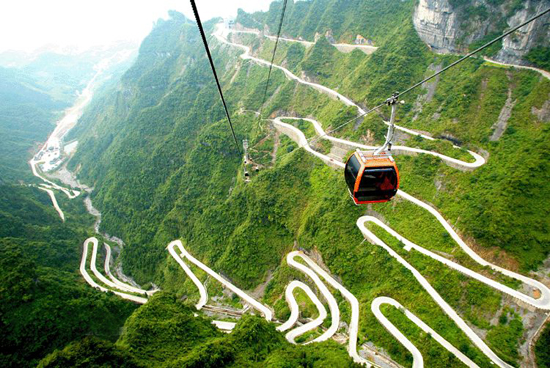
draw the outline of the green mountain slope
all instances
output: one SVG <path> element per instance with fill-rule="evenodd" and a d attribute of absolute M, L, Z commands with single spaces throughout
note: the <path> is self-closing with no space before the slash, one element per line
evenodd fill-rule
<path fill-rule="evenodd" d="M 358 34 L 373 41 L 377 46 L 384 44 L 389 38 L 396 25 L 411 18 L 415 2 L 409 0 L 390 3 L 383 0 L 362 1 L 358 0 L 345 1 L 331 0 L 309 1 L 298 1 L 290 0 L 287 4 L 283 26 L 283 35 L 293 37 L 301 37 L 309 41 L 313 41 L 316 33 L 324 35 L 327 30 L 331 30 L 336 41 L 352 44 Z M 269 30 L 269 34 L 275 34 L 278 26 L 283 1 L 275 1 L 271 3 L 269 11 L 248 14 L 240 9 L 235 22 L 240 23 L 245 27 L 261 29 L 266 25 Z"/>
<path fill-rule="evenodd" d="M 533 269 L 540 265 L 550 251 L 545 233 L 550 224 L 546 218 L 538 216 L 549 189 L 543 184 L 546 180 L 548 130 L 545 104 L 548 99 L 549 81 L 535 72 L 492 67 L 480 60 L 472 60 L 446 73 L 430 86 L 431 92 L 424 88 L 403 97 L 406 103 L 399 109 L 398 124 L 431 133 L 436 137 L 442 137 L 474 151 L 489 152 L 488 164 L 473 172 L 462 175 L 455 170 L 444 169 L 445 165 L 438 162 L 440 168 L 432 171 L 431 178 L 440 177 L 449 183 L 438 190 L 425 180 L 420 183 L 405 183 L 410 187 L 423 188 L 423 192 L 404 188 L 413 194 L 434 204 L 453 223 L 460 217 L 459 228 L 482 245 L 503 248 L 512 254 L 523 270 Z M 408 19 L 393 34 L 389 41 L 369 58 L 357 51 L 351 54 L 340 54 L 322 38 L 292 70 L 297 74 L 304 73 L 309 77 L 340 92 L 365 106 L 372 106 L 381 102 L 393 91 L 402 90 L 426 76 L 456 60 L 456 57 L 431 54 L 419 39 Z M 335 134 L 360 140 L 365 131 L 379 140 L 383 139 L 384 127 L 378 117 L 368 117 L 360 127 L 349 125 Z M 491 138 L 506 102 L 508 93 L 513 104 L 504 134 L 498 139 Z M 407 140 L 401 140 L 410 146 L 427 147 L 415 138 Z M 453 151 L 449 145 L 436 147 L 440 152 L 448 154 Z M 403 167 L 409 173 L 425 171 L 416 164 L 412 168 Z M 325 118 L 322 122 L 327 128 L 339 123 Z M 488 227 L 480 218 L 487 218 L 492 225 Z M 446 188 L 455 188 L 448 194 Z M 411 175 L 403 175 L 405 181 Z M 287 60 L 291 51 L 287 50 Z"/>
<path fill-rule="evenodd" d="M 89 287 L 78 272 L 82 239 L 90 234 L 91 220 L 70 202 L 61 201 L 68 219 L 62 224 L 47 194 L 37 189 L 28 187 L 0 185 L 0 275 L 2 282 L 0 288 L 0 347 L 0 365 L 4 367 L 33 367 L 47 354 L 73 341 L 91 335 L 112 341 L 117 339 L 124 321 L 137 307 L 114 296 L 101 293 Z"/>
<path fill-rule="evenodd" d="M 283 137 L 248 110 L 259 110 L 267 69 L 251 62 L 238 60 L 239 51 L 210 38 L 213 53 L 239 136 L 250 140 L 252 158 L 262 165 L 249 184 L 243 182 L 242 159 L 234 147 L 195 25 L 174 12 L 170 20 L 159 22 L 142 46 L 136 63 L 113 90 L 98 100 L 82 118 L 78 152 L 69 164 L 84 182 L 94 187 L 93 200 L 103 214 L 102 229 L 125 240 L 124 269 L 139 282 L 153 281 L 191 304 L 196 301 L 197 291 L 164 249 L 170 240 L 181 238 L 192 254 L 241 287 L 251 290 L 265 284 L 264 301 L 283 319 L 289 312 L 283 297 L 285 284 L 296 276 L 282 260 L 287 252 L 298 247 L 319 254 L 327 267 L 361 302 L 359 344 L 371 342 L 385 349 L 400 364 L 410 364 L 411 355 L 379 324 L 369 309 L 375 297 L 392 295 L 480 365 L 490 364 L 402 266 L 393 261 L 383 249 L 365 243 L 354 222 L 366 212 L 381 217 L 403 236 L 429 249 L 440 252 L 480 272 L 487 272 L 468 258 L 428 213 L 401 199 L 367 208 L 352 206 L 340 173 L 328 168 Z M 447 140 L 432 143 L 400 133 L 398 142 L 465 158 L 466 151 L 453 149 L 451 141 L 488 156 L 488 164 L 472 172 L 461 172 L 430 156 L 398 156 L 403 190 L 435 206 L 484 257 L 504 266 L 525 272 L 538 267 L 549 254 L 548 219 L 541 216 L 547 196 L 548 126 L 543 110 L 549 94 L 549 82 L 533 72 L 492 67 L 475 58 L 448 72 L 428 89 L 418 89 L 406 96 L 397 116 L 401 125 L 425 131 Z M 397 10 L 386 2 L 360 2 L 334 15 L 341 2 L 315 1 L 294 3 L 288 17 L 295 20 L 284 32 L 311 40 L 327 19 L 336 19 L 333 34 L 340 40 L 350 42 L 348 35 L 371 33 L 380 48 L 370 57 L 357 51 L 349 54 L 338 53 L 322 38 L 311 49 L 281 44 L 278 60 L 292 70 L 337 90 L 362 105 L 372 106 L 457 58 L 432 54 L 416 35 L 410 19 L 413 2 L 401 2 Z M 489 345 L 511 364 L 520 364 L 519 348 L 524 326 L 520 315 L 503 309 L 511 303 L 489 287 L 449 270 L 413 252 L 406 252 L 385 236 L 385 240 L 411 264 L 421 270 L 449 304 L 484 335 Z M 286 78 L 275 69 L 263 116 L 299 115 L 316 117 L 326 128 L 334 127 L 355 115 L 355 110 Z M 423 353 L 427 366 L 459 365 L 455 358 L 393 309 L 384 311 Z M 372 115 L 339 131 L 337 135 L 370 144 L 382 141 L 385 129 L 380 115 Z M 490 140 L 509 93 L 514 104 L 501 137 Z M 249 44 L 257 55 L 268 55 L 272 42 L 239 36 L 233 40 Z M 248 17 L 249 21 L 272 24 L 278 3 L 267 13 Z M 181 361 L 201 362 L 203 344 Z M 359 22 L 355 14 L 372 13 L 372 25 Z M 490 275 L 513 287 L 520 287 L 512 279 Z M 217 346 L 222 360 L 234 353 Z M 349 320 L 349 307 L 341 302 L 343 318 Z M 507 321 L 494 323 L 495 316 L 505 314 Z M 206 23 L 207 33 L 213 32 L 214 22 Z M 213 287 L 213 294 L 222 298 L 222 291 Z M 124 336 L 118 345 L 129 347 Z M 327 10 L 323 19 L 316 11 Z"/>
<path fill-rule="evenodd" d="M 132 315 L 125 324 L 123 334 L 114 347 L 105 342 L 86 339 L 54 353 L 43 360 L 39 365 L 45 367 L 65 367 L 77 365 L 92 361 L 106 366 L 179 367 L 252 367 L 256 366 L 283 367 L 295 367 L 299 366 L 320 367 L 330 364 L 340 367 L 356 367 L 343 349 L 333 342 L 327 342 L 306 347 L 298 347 L 286 342 L 281 334 L 276 331 L 273 325 L 258 317 L 249 316 L 242 319 L 231 334 L 223 334 L 216 329 L 207 318 L 199 316 L 195 317 L 192 310 L 183 304 L 173 295 L 165 293 L 157 293 L 151 300 Z M 96 358 L 96 347 L 101 349 L 101 356 Z"/>

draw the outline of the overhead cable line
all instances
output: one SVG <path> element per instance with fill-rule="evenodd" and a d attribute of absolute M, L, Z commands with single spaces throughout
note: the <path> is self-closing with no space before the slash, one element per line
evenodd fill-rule
<path fill-rule="evenodd" d="M 532 17 L 524 22 L 492 40 L 466 55 L 439 71 L 417 83 L 402 92 L 397 92 L 397 98 L 411 91 L 416 88 L 460 63 L 479 52 L 516 31 L 520 28 L 530 23 L 544 15 L 550 12 L 550 7 Z M 315 137 L 311 142 L 316 142 L 318 139 L 344 127 L 360 118 L 365 116 L 387 104 L 387 102 L 394 96 L 392 96 L 380 104 L 332 129 L 324 133 L 323 135 Z"/>
<path fill-rule="evenodd" d="M 310 145 L 315 143 L 318 139 L 328 135 L 334 132 L 355 121 L 360 118 L 365 116 L 377 110 L 387 104 L 384 102 L 374 107 L 359 115 L 332 129 L 319 136 L 313 137 L 315 138 L 311 138 L 308 142 Z"/>
<path fill-rule="evenodd" d="M 262 101 L 259 112 L 258 119 L 258 124 L 261 119 L 262 109 L 267 97 L 267 93 L 269 85 L 272 70 L 274 61 L 281 32 L 285 13 L 287 4 L 287 0 L 283 0 L 282 10 L 281 15 L 279 22 L 277 34 L 270 65 L 268 73 L 268 77 L 266 83 Z"/>
<path fill-rule="evenodd" d="M 230 126 L 237 150 L 241 154 L 240 146 L 237 139 L 230 116 L 223 94 L 222 90 L 216 71 L 215 67 L 209 48 L 204 31 L 196 5 L 194 0 L 190 0 L 193 11 L 205 48 L 211 67 L 217 86 L 228 121 Z"/>

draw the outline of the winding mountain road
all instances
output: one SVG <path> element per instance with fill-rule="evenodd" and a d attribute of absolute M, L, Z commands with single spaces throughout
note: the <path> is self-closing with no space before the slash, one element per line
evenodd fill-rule
<path fill-rule="evenodd" d="M 285 337 L 289 342 L 294 343 L 296 338 L 301 335 L 320 326 L 327 317 L 327 312 L 323 304 L 309 286 L 300 281 L 292 280 L 285 290 L 285 298 L 290 307 L 291 314 L 288 320 L 284 323 L 276 328 L 279 331 L 285 331 L 291 328 L 297 323 L 299 316 L 299 306 L 293 294 L 294 290 L 298 288 L 303 290 L 313 302 L 319 313 L 318 317 L 307 323 L 299 327 L 294 329 L 285 335 Z"/>
<path fill-rule="evenodd" d="M 550 309 L 550 290 L 541 283 L 537 281 L 492 264 L 479 257 L 471 248 L 466 245 L 442 216 L 430 206 L 400 190 L 397 195 L 427 210 L 434 216 L 457 243 L 470 257 L 480 264 L 521 281 L 541 291 L 541 298 L 536 299 L 501 284 L 423 248 L 405 239 L 381 222 L 371 216 L 364 216 L 357 220 L 357 225 L 366 239 L 383 248 L 399 262 L 409 270 L 434 300 L 455 323 L 486 356 L 495 364 L 501 367 L 511 367 L 497 356 L 454 310 L 450 307 L 422 275 L 413 267 L 365 227 L 365 222 L 374 222 L 404 243 L 407 250 L 414 249 L 466 275 L 474 278 L 498 290 L 541 309 Z M 319 158 L 329 165 L 335 167 L 343 168 L 344 164 L 316 151 L 310 146 L 304 134 L 298 129 L 291 125 L 280 121 L 285 117 L 278 117 L 273 120 L 274 125 L 278 130 L 287 135 L 307 151 Z M 434 152 L 400 146 L 393 148 L 397 151 L 431 154 L 440 158 L 447 163 L 468 169 L 474 169 L 486 163 L 483 157 L 474 152 L 468 151 L 476 160 L 472 163 L 456 159 Z M 306 81 L 298 77 L 283 67 L 276 65 L 272 65 L 284 72 L 288 78 L 313 88 L 334 98 L 335 97 L 348 106 L 355 106 L 360 114 L 365 111 L 349 99 L 327 87 Z M 245 60 L 249 59 L 261 65 L 270 66 L 270 62 L 250 56 L 250 47 L 229 42 L 224 36 L 224 31 L 218 27 L 213 35 L 223 43 L 240 48 L 246 52 L 239 56 Z M 318 135 L 326 139 L 352 147 L 364 149 L 373 149 L 374 147 L 365 146 L 352 142 L 327 136 L 318 122 L 312 119 L 304 119 L 313 124 Z M 438 341 L 468 366 L 476 366 L 438 334 Z M 423 366 L 419 351 L 401 334 L 398 338 L 413 354 L 415 366 Z M 408 317 L 422 329 L 435 332 L 410 312 Z M 374 307 L 375 311 L 382 302 L 387 303 L 400 307 L 399 303 L 391 298 L 379 299 Z M 394 327 L 386 318 L 382 319 L 378 309 L 377 316 L 380 321 L 388 330 L 396 332 Z M 434 139 L 420 133 L 401 127 L 395 127 L 410 134 L 418 135 L 430 139 Z M 351 329 L 354 323 L 350 323 L 350 342 L 352 339 Z M 290 308 L 297 308 L 292 303 Z"/>
<path fill-rule="evenodd" d="M 144 294 L 148 296 L 158 291 L 158 289 L 146 291 L 121 282 L 112 276 L 108 264 L 110 260 L 110 247 L 105 243 L 107 254 L 106 253 L 105 269 L 106 273 L 112 278 L 113 282 L 112 282 L 107 279 L 97 270 L 96 265 L 98 245 L 98 241 L 94 236 L 86 240 L 83 245 L 83 252 L 80 267 L 80 273 L 89 285 L 103 292 L 110 292 L 124 299 L 140 304 L 145 304 L 149 300 L 146 298 L 137 296 L 118 291 L 113 289 L 123 290 L 129 292 Z M 88 252 L 88 247 L 89 243 L 92 243 L 92 253 L 90 267 L 94 275 L 99 281 L 114 289 L 107 288 L 96 283 L 92 277 L 87 273 L 86 264 Z M 229 332 L 235 327 L 235 323 L 224 321 L 213 320 L 212 323 L 222 331 Z"/>
<path fill-rule="evenodd" d="M 287 260 L 292 259 L 292 263 L 288 263 L 294 266 L 297 262 L 293 259 L 298 256 L 306 263 L 309 268 L 326 280 L 329 285 L 335 289 L 350 303 L 351 309 L 351 318 L 349 326 L 348 352 L 355 362 L 370 365 L 370 363 L 359 355 L 357 351 L 357 340 L 359 325 L 359 303 L 356 297 L 322 268 L 309 257 L 301 252 L 296 251 L 288 253 Z"/>
<path fill-rule="evenodd" d="M 296 81 L 300 83 L 311 87 L 335 100 L 339 100 L 347 106 L 357 108 L 359 115 L 365 114 L 367 110 L 365 110 L 350 99 L 334 90 L 320 84 L 307 81 L 297 76 L 287 69 L 279 65 L 273 64 L 273 67 L 282 71 L 288 79 Z M 269 67 L 272 64 L 268 61 L 252 56 L 250 47 L 228 41 L 226 37 L 231 32 L 222 27 L 218 26 L 213 34 L 219 41 L 228 45 L 242 49 L 245 52 L 239 56 L 244 60 L 250 60 L 258 64 Z M 434 140 L 434 138 L 429 136 L 395 124 L 395 129 L 400 130 L 406 133 L 418 136 L 428 140 Z M 385 121 L 385 125 L 389 125 L 389 121 Z"/>
<path fill-rule="evenodd" d="M 93 237 L 86 239 L 83 245 L 83 252 L 81 261 L 80 266 L 80 272 L 84 278 L 87 283 L 91 286 L 103 292 L 111 292 L 119 296 L 124 299 L 129 300 L 141 304 L 145 304 L 148 300 L 145 298 L 136 296 L 121 292 L 108 289 L 96 283 L 88 273 L 86 269 L 86 263 L 88 251 L 88 244 L 92 242 L 96 252 L 97 252 L 97 248 L 98 240 Z M 92 256 L 92 259 L 95 260 L 95 252 Z"/>
<path fill-rule="evenodd" d="M 296 256 L 307 262 L 310 259 L 302 253 L 297 251 L 289 253 L 286 258 L 288 265 L 297 269 L 306 274 L 310 278 L 311 278 L 320 291 L 323 296 L 328 303 L 331 316 L 331 326 L 320 336 L 313 340 L 313 342 L 320 342 L 325 341 L 333 336 L 337 332 L 340 321 L 340 313 L 337 301 L 327 287 L 321 280 L 318 275 L 318 268 L 311 267 L 311 265 L 306 266 L 295 260 Z"/>
<path fill-rule="evenodd" d="M 93 244 L 92 255 L 90 265 L 92 272 L 98 280 L 107 286 L 111 288 L 120 290 L 124 292 L 128 292 L 142 294 L 148 295 L 147 291 L 140 289 L 135 288 L 129 285 L 119 282 L 112 281 L 108 279 L 99 272 L 96 267 L 97 256 L 98 246 L 98 241 L 95 237 L 91 240 Z M 106 256 L 105 266 L 107 266 L 110 258 L 110 246 L 109 250 Z"/>
<path fill-rule="evenodd" d="M 442 309 L 479 349 L 496 364 L 501 367 L 511 367 L 493 352 L 485 343 L 469 326 L 458 314 L 441 296 L 431 285 L 422 274 L 411 265 L 388 245 L 381 240 L 369 230 L 365 226 L 365 222 L 369 220 L 369 216 L 362 216 L 357 221 L 357 225 L 365 237 L 375 244 L 379 246 L 385 250 L 402 265 L 409 270 L 412 274 L 433 299 Z M 387 329 L 388 327 L 385 323 Z"/>
<path fill-rule="evenodd" d="M 42 190 L 48 193 L 49 196 L 52 202 L 52 204 L 55 209 L 58 213 L 63 222 L 65 222 L 65 216 L 63 212 L 58 204 L 54 192 L 50 189 L 43 187 L 39 186 L 38 189 Z"/>
<path fill-rule="evenodd" d="M 183 260 L 185 258 L 205 272 L 224 286 L 236 294 L 247 303 L 262 314 L 266 320 L 271 321 L 273 318 L 273 312 L 266 306 L 260 303 L 217 273 L 207 266 L 192 256 L 183 246 L 182 242 L 179 240 L 174 240 L 167 247 L 170 254 L 178 263 L 192 280 L 199 290 L 200 296 L 199 302 L 196 304 L 197 309 L 201 309 L 206 303 L 208 296 L 206 289 Z"/>
<path fill-rule="evenodd" d="M 502 66 L 515 68 L 527 70 L 531 70 L 539 73 L 545 78 L 550 80 L 550 72 L 534 67 L 520 65 L 514 64 L 510 64 L 496 61 L 491 59 L 487 57 L 484 57 L 484 60 L 490 63 L 491 63 Z"/>
<path fill-rule="evenodd" d="M 415 315 L 392 298 L 384 297 L 377 297 L 371 304 L 371 309 L 376 318 L 381 322 L 396 339 L 410 351 L 413 357 L 413 368 L 420 368 L 424 366 L 422 355 L 418 349 L 384 316 L 380 310 L 380 307 L 385 304 L 394 306 L 396 308 L 404 312 L 405 316 L 412 322 L 437 341 L 441 345 L 453 354 L 468 367 L 479 367 L 477 365 L 440 335 Z"/>
<path fill-rule="evenodd" d="M 511 367 L 496 355 L 475 333 L 467 324 L 443 299 L 439 294 L 419 272 L 382 241 L 378 238 L 364 226 L 365 217 L 362 217 L 358 220 L 357 225 L 368 240 L 373 241 L 384 249 L 389 253 L 403 265 L 412 272 L 413 276 L 417 279 L 434 300 L 455 323 L 470 339 L 473 343 L 477 346 L 496 364 L 501 367 Z M 335 160 L 312 149 L 309 145 L 303 133 L 297 128 L 289 124 L 280 121 L 278 117 L 274 121 L 275 125 L 281 132 L 286 134 L 307 151 L 322 159 L 328 165 L 344 168 L 344 164 Z M 391 332 L 392 326 L 388 325 L 383 319 L 379 321 Z M 398 194 L 403 194 L 407 195 L 399 189 Z M 350 332 L 352 327 L 355 324 L 350 324 Z M 351 331 L 350 333 L 350 342 L 351 340 Z M 500 285 L 504 288 L 507 286 Z M 417 363 L 419 358 L 416 358 Z"/>
<path fill-rule="evenodd" d="M 339 51 L 345 53 L 351 52 L 356 49 L 368 54 L 375 52 L 378 48 L 374 46 L 366 45 L 355 44 L 339 43 L 330 43 Z M 308 48 L 316 44 L 315 42 L 297 39 L 285 37 L 280 36 L 279 39 L 281 41 L 295 43 L 299 43 Z M 253 34 L 259 36 L 261 35 L 260 31 L 256 30 L 242 30 L 228 29 L 228 33 L 236 33 Z M 271 35 L 263 34 L 263 36 L 273 41 L 277 40 L 277 37 Z"/>
<path fill-rule="evenodd" d="M 397 195 L 429 211 L 440 223 L 465 253 L 482 266 L 486 266 L 509 277 L 516 279 L 540 291 L 542 296 L 537 299 L 531 297 L 473 271 L 411 242 L 400 235 L 376 218 L 369 216 L 365 217 L 364 221 L 370 221 L 378 225 L 405 244 L 407 248 L 416 250 L 468 276 L 476 279 L 498 290 L 539 309 L 550 310 L 550 289 L 540 282 L 500 267 L 488 262 L 475 253 L 460 237 L 441 215 L 435 209 L 403 191 L 399 190 Z M 288 117 L 278 117 L 273 120 L 275 127 L 289 136 L 307 151 L 320 158 L 329 165 L 344 168 L 344 164 L 314 150 L 310 147 L 304 134 L 297 128 L 280 120 L 283 119 L 299 119 Z M 473 165 L 480 165 L 480 162 L 484 162 L 483 158 L 475 153 L 471 153 L 479 158 L 474 164 L 468 163 L 439 154 L 435 154 L 445 161 L 449 160 L 454 164 L 460 164 L 469 167 Z M 374 149 L 342 139 L 334 139 L 338 142 L 364 149 Z M 321 133 L 320 124 L 312 119 L 302 119 L 313 123 Z M 402 147 L 404 151 L 410 148 Z"/>
<path fill-rule="evenodd" d="M 550 309 L 550 290 L 543 284 L 537 281 L 501 268 L 484 260 L 468 247 L 438 212 L 428 205 L 404 192 L 400 189 L 397 194 L 425 209 L 434 215 L 466 253 L 483 266 L 489 266 L 494 270 L 519 280 L 541 291 L 541 297 L 537 299 L 531 297 L 493 280 L 436 254 L 405 239 L 379 220 L 371 216 L 360 217 L 357 224 L 366 238 L 381 246 L 412 272 L 415 277 L 441 307 L 477 346 L 499 366 L 507 366 L 507 364 L 499 358 L 487 346 L 441 297 L 422 275 L 389 247 L 364 226 L 364 222 L 372 222 L 378 225 L 405 244 L 407 250 L 414 249 L 468 276 L 476 279 L 500 291 L 537 308 L 546 310 Z M 281 118 L 275 118 L 274 122 L 280 131 L 288 135 L 307 151 L 320 158 L 329 165 L 343 168 L 344 164 L 335 160 L 312 149 L 308 144 L 304 134 L 300 130 L 289 124 L 280 121 Z M 340 138 L 338 142 L 344 142 Z M 307 120 L 312 122 L 312 118 Z"/>
<path fill-rule="evenodd" d="M 394 154 L 428 154 L 439 158 L 443 161 L 451 166 L 471 170 L 479 167 L 486 163 L 486 160 L 480 155 L 472 151 L 466 151 L 474 158 L 474 162 L 467 162 L 444 155 L 436 152 L 405 146 L 394 145 L 392 148 Z M 282 126 L 285 124 L 293 127 L 292 125 L 282 122 L 282 119 L 295 120 L 302 120 L 310 122 L 314 127 L 316 132 L 320 138 L 325 139 L 337 144 L 346 146 L 351 149 L 356 148 L 364 150 L 372 150 L 378 148 L 377 146 L 371 146 L 365 145 L 339 138 L 334 137 L 327 135 L 318 121 L 310 118 L 305 118 L 287 117 L 281 116 L 272 120 L 275 125 Z M 304 135 L 304 140 L 300 139 L 299 145 L 304 146 L 309 143 Z M 411 135 L 421 135 L 421 133 L 411 131 Z"/>

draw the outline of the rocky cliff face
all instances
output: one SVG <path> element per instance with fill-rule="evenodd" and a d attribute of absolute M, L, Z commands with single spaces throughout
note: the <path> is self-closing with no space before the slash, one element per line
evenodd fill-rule
<path fill-rule="evenodd" d="M 456 15 L 447 0 L 420 0 L 415 10 L 413 20 L 415 27 L 421 39 L 436 51 L 446 53 L 456 51 L 456 37 L 459 28 Z"/>
<path fill-rule="evenodd" d="M 519 24 L 535 14 L 550 7 L 550 0 L 528 0 L 520 2 L 513 0 L 419 0 L 414 12 L 413 21 L 416 29 L 421 39 L 437 52 L 446 53 L 456 52 L 461 53 L 467 51 L 470 44 L 485 38 L 491 38 L 506 30 Z M 517 31 L 503 40 L 502 47 L 494 57 L 498 61 L 517 64 L 528 64 L 522 57 L 532 48 L 538 46 L 550 47 L 550 15 L 548 14 Z"/>
<path fill-rule="evenodd" d="M 495 58 L 499 61 L 510 63 L 527 64 L 522 58 L 532 48 L 538 46 L 550 46 L 550 15 L 547 14 L 541 18 L 521 28 L 513 34 L 503 40 L 503 46 Z M 529 0 L 525 2 L 527 6 L 519 11 L 508 19 L 508 25 L 512 27 L 516 26 L 525 21 L 535 14 L 544 10 L 550 8 L 550 1 L 531 1 Z"/>

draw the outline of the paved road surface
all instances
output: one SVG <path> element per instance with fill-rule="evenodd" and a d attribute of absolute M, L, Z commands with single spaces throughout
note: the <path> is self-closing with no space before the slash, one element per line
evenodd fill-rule
<path fill-rule="evenodd" d="M 331 45 L 341 52 L 346 53 L 351 52 L 356 49 L 360 50 L 366 54 L 370 54 L 376 51 L 378 47 L 366 45 L 362 45 L 342 43 L 336 43 Z M 314 42 L 284 37 L 279 37 L 280 41 L 299 43 L 308 48 L 316 44 Z M 227 30 L 231 33 L 239 33 L 252 34 L 260 36 L 260 32 L 256 30 L 248 30 L 244 31 L 231 29 L 232 30 Z M 273 36 L 264 34 L 263 36 L 269 39 L 275 41 L 277 36 Z"/>
<path fill-rule="evenodd" d="M 366 364 L 369 366 L 372 364 L 357 354 L 357 340 L 359 324 L 359 303 L 355 296 L 336 280 L 332 276 L 306 255 L 301 252 L 290 252 L 287 258 L 287 263 L 290 257 L 291 258 L 298 256 L 314 271 L 327 281 L 328 284 L 339 292 L 351 305 L 351 318 L 349 326 L 349 333 L 348 352 L 355 362 Z"/>
<path fill-rule="evenodd" d="M 300 281 L 294 280 L 286 287 L 285 294 L 286 301 L 289 305 L 291 312 L 289 319 L 284 323 L 276 328 L 279 331 L 286 331 L 295 325 L 299 317 L 299 307 L 293 293 L 296 288 L 302 289 L 314 303 L 319 313 L 319 315 L 313 320 L 303 325 L 292 330 L 285 335 L 285 337 L 290 343 L 295 343 L 295 338 L 307 332 L 320 326 L 324 321 L 327 316 L 327 312 L 324 306 L 309 286 Z"/>
<path fill-rule="evenodd" d="M 52 190 L 42 187 L 38 187 L 38 189 L 42 190 L 48 193 L 49 196 L 55 209 L 58 213 L 63 222 L 65 222 L 65 216 L 63 212 L 59 206 L 54 193 Z"/>
<path fill-rule="evenodd" d="M 467 162 L 444 155 L 436 152 L 405 146 L 393 145 L 392 150 L 397 154 L 402 153 L 425 154 L 431 155 L 440 158 L 445 162 L 452 165 L 467 169 L 474 169 L 479 167 L 486 163 L 486 160 L 480 155 L 472 151 L 466 151 L 474 158 L 475 162 Z M 326 133 L 319 122 L 310 118 L 284 117 L 285 116 L 274 119 L 279 123 L 281 119 L 300 120 L 308 121 L 313 125 L 318 136 L 329 141 L 352 148 L 358 148 L 362 150 L 372 150 L 378 148 L 378 146 L 369 146 L 350 141 L 344 139 L 336 138 L 326 134 Z M 411 135 L 421 135 L 420 133 L 411 131 Z"/>
<path fill-rule="evenodd" d="M 327 287 L 321 280 L 318 275 L 318 272 L 311 267 L 306 266 L 295 260 L 295 256 L 304 260 L 309 259 L 303 253 L 296 251 L 289 253 L 286 258 L 288 265 L 297 269 L 306 274 L 316 285 L 325 299 L 328 303 L 331 316 L 331 326 L 320 336 L 313 340 L 315 342 L 322 342 L 332 337 L 337 332 L 340 321 L 340 313 L 337 301 Z"/>
<path fill-rule="evenodd" d="M 170 243 L 167 248 L 172 256 L 180 265 L 193 281 L 198 288 L 201 296 L 199 302 L 197 305 L 197 310 L 203 307 L 208 298 L 206 289 L 185 263 L 182 258 L 187 258 L 192 263 L 204 271 L 219 282 L 224 286 L 239 296 L 243 300 L 261 313 L 262 313 L 266 320 L 271 321 L 273 317 L 272 311 L 267 307 L 260 303 L 240 289 L 225 279 L 223 277 L 195 258 L 184 248 L 180 240 L 175 240 Z M 177 252 L 175 248 L 179 249 Z"/>
<path fill-rule="evenodd" d="M 503 66 L 511 67 L 521 69 L 523 69 L 535 71 L 539 73 L 544 77 L 547 79 L 550 79 L 550 72 L 538 68 L 527 66 L 513 64 L 509 64 L 496 61 L 486 57 L 483 59 L 487 61 L 487 62 Z"/>
<path fill-rule="evenodd" d="M 476 364 L 431 328 L 415 315 L 405 308 L 393 298 L 383 297 L 379 297 L 374 299 L 371 305 L 371 309 L 376 318 L 383 324 L 385 328 L 409 350 L 413 356 L 413 368 L 419 368 L 424 366 L 423 362 L 423 358 L 420 352 L 380 311 L 380 306 L 384 304 L 392 305 L 394 307 L 403 311 L 405 316 L 433 338 L 465 364 L 469 367 L 478 367 L 478 365 Z"/>
<path fill-rule="evenodd" d="M 211 322 L 219 329 L 225 332 L 229 332 L 228 333 L 232 331 L 236 325 L 237 324 L 233 322 L 223 321 L 219 321 L 215 320 Z"/>
<path fill-rule="evenodd" d="M 101 291 L 106 292 L 111 292 L 123 298 L 140 304 L 145 304 L 148 300 L 145 298 L 136 296 L 116 291 L 110 290 L 96 283 L 89 275 L 86 269 L 86 264 L 88 249 L 88 244 L 91 242 L 97 245 L 97 239 L 92 237 L 87 239 L 84 243 L 83 248 L 83 252 L 80 267 L 80 272 L 88 284 L 93 287 Z"/>

